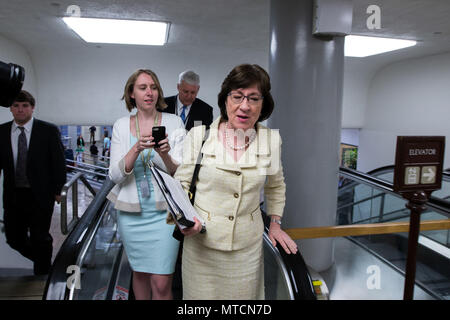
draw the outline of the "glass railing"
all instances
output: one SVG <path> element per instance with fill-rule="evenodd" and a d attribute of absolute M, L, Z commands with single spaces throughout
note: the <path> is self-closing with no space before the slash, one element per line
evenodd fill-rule
<path fill-rule="evenodd" d="M 128 281 L 120 287 L 117 283 L 118 271 L 121 266 L 123 251 L 123 247 L 117 229 L 117 213 L 108 202 L 107 210 L 104 211 L 93 230 L 92 234 L 85 243 L 77 260 L 77 265 L 80 271 L 79 287 L 73 286 L 70 289 L 69 300 L 100 300 L 123 299 L 128 298 L 128 291 L 129 281 L 131 277 L 131 270 L 128 274 Z M 117 295 L 117 291 L 121 289 L 122 295 Z"/>
<path fill-rule="evenodd" d="M 389 220 L 405 221 L 409 220 L 409 211 L 404 206 L 406 201 L 390 195 L 385 197 L 385 201 L 383 211 L 384 221 Z M 422 231 L 421 235 L 430 239 L 450 249 L 450 230 L 436 230 L 434 231 Z M 436 200 L 441 199 L 448 203 L 450 209 L 450 175 L 444 172 L 442 178 L 442 188 L 432 193 L 432 200 Z M 439 220 L 449 218 L 450 214 L 447 212 L 437 212 L 428 208 L 421 216 L 421 221 L 432 220 Z M 373 171 L 372 175 L 376 177 L 384 180 L 390 183 L 393 183 L 393 165 L 382 169 Z"/>
<path fill-rule="evenodd" d="M 337 223 L 341 225 L 409 221 L 410 210 L 405 207 L 406 201 L 400 195 L 393 192 L 392 187 L 393 168 L 385 168 L 368 176 L 348 169 L 341 169 L 341 177 L 338 198 Z M 450 254 L 449 230 L 438 230 L 434 231 L 420 231 L 416 278 L 418 284 L 426 291 L 437 298 L 444 299 L 450 298 Z M 401 272 L 405 270 L 408 234 L 404 233 L 395 234 L 363 236 L 351 238 L 384 259 Z M 421 221 L 430 220 L 442 220 L 450 218 L 450 203 L 436 197 L 436 195 L 445 195 L 447 191 L 443 191 L 439 194 L 433 193 L 433 197 L 427 204 L 427 208 L 421 216 Z M 444 184 L 448 186 L 448 180 Z"/>
<path fill-rule="evenodd" d="M 320 273 L 326 283 L 329 293 L 329 300 L 402 300 L 404 293 L 404 286 L 405 280 L 403 271 L 393 267 L 392 263 L 388 262 L 386 258 L 376 253 L 373 248 L 369 248 L 362 243 L 361 239 L 353 237 L 333 237 L 334 259 L 334 263 L 330 268 Z M 414 300 L 433 300 L 440 299 L 436 295 L 430 294 L 429 290 L 425 290 L 416 283 L 414 290 Z M 383 245 L 383 239 L 379 240 L 377 245 Z"/>
<path fill-rule="evenodd" d="M 450 201 L 450 173 L 444 171 L 442 176 L 442 180 L 441 189 L 433 192 L 432 195 L 433 197 L 448 201 Z M 387 166 L 374 170 L 370 171 L 369 174 L 376 177 L 384 180 L 390 183 L 393 183 L 394 170 L 394 166 Z"/>
<path fill-rule="evenodd" d="M 71 293 L 70 289 L 71 285 L 79 286 L 80 274 L 83 271 L 78 263 L 80 255 L 86 248 L 86 244 L 95 232 L 98 222 L 107 210 L 108 203 L 106 196 L 114 185 L 109 179 L 107 179 L 90 204 L 76 225 L 66 238 L 56 256 L 49 274 L 43 297 L 44 300 L 65 300 L 70 298 Z"/>

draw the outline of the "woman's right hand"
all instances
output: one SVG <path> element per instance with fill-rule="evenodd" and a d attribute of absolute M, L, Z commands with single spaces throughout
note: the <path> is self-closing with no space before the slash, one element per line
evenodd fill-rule
<path fill-rule="evenodd" d="M 133 170 L 136 159 L 138 158 L 140 154 L 143 150 L 148 149 L 154 146 L 153 137 L 151 136 L 141 136 L 138 140 L 125 156 L 125 172 L 126 174 L 130 174 Z"/>
<path fill-rule="evenodd" d="M 201 232 L 202 226 L 201 222 L 195 217 L 194 216 L 195 225 L 191 227 L 187 228 L 181 229 L 180 230 L 184 236 L 191 236 Z"/>
<path fill-rule="evenodd" d="M 153 141 L 155 139 L 151 136 L 141 136 L 139 140 L 135 143 L 136 152 L 139 153 L 146 149 L 153 148 L 155 144 Z"/>

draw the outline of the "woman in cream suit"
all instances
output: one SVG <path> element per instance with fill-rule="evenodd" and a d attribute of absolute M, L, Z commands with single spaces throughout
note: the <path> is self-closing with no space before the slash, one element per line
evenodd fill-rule
<path fill-rule="evenodd" d="M 262 239 L 264 228 L 260 210 L 260 192 L 263 187 L 267 205 L 267 213 L 271 218 L 269 237 L 274 245 L 279 242 L 287 253 L 294 253 L 298 250 L 295 243 L 280 227 L 285 201 L 285 183 L 280 159 L 281 151 L 281 141 L 278 131 L 269 129 L 258 123 L 269 117 L 273 110 L 274 103 L 270 93 L 270 77 L 260 66 L 247 64 L 235 67 L 224 80 L 218 99 L 221 116 L 211 124 L 209 136 L 201 148 L 201 142 L 205 132 L 205 127 L 194 127 L 187 135 L 184 143 L 183 162 L 177 169 L 175 177 L 180 180 L 184 188 L 188 191 L 198 154 L 202 151 L 203 157 L 197 183 L 194 207 L 206 223 L 206 233 L 199 233 L 201 225 L 197 220 L 195 226 L 182 230 L 185 235 L 182 259 L 183 299 L 264 299 L 264 280 Z"/>

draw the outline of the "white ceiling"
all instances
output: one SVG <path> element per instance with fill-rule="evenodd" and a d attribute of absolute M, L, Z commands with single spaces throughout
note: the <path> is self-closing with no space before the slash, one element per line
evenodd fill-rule
<path fill-rule="evenodd" d="M 450 1 L 446 0 L 353 0 L 354 7 L 353 12 L 353 18 L 352 33 L 362 35 L 384 36 L 396 38 L 409 39 L 418 41 L 416 46 L 384 54 L 363 58 L 349 58 L 352 62 L 362 66 L 365 64 L 370 65 L 372 69 L 381 67 L 397 61 L 412 58 L 416 58 L 450 51 Z M 368 30 L 366 23 L 367 17 L 370 15 L 366 13 L 367 7 L 372 4 L 377 4 L 381 9 L 381 30 Z"/>
<path fill-rule="evenodd" d="M 115 0 L 0 0 L 0 34 L 19 43 L 30 52 L 44 48 L 67 50 L 75 46 L 97 46 L 85 43 L 66 27 L 60 18 L 65 15 L 68 7 L 75 4 L 81 9 L 81 16 L 90 17 L 115 17 L 125 19 L 152 19 L 170 21 L 171 25 L 168 46 L 175 48 L 179 46 L 207 47 L 216 46 L 232 46 L 250 49 L 257 51 L 264 50 L 268 52 L 269 40 L 270 0 Z M 354 0 L 352 34 L 386 36 L 418 40 L 418 46 L 386 54 L 360 59 L 354 62 L 379 67 L 399 60 L 450 51 L 450 1 L 446 0 Z M 366 8 L 373 3 L 381 7 L 381 30 L 369 30 L 366 26 L 367 17 Z"/>
<path fill-rule="evenodd" d="M 268 42 L 269 26 L 269 0 L 263 0 L 126 0 L 97 0 L 93 1 L 81 0 L 0 0 L 0 34 L 17 41 L 26 47 L 38 48 L 43 46 L 50 47 L 64 47 L 79 46 L 83 43 L 72 31 L 68 29 L 59 17 L 65 16 L 68 7 L 75 3 L 81 9 L 81 16 L 87 17 L 155 20 L 170 21 L 171 25 L 169 37 L 169 46 L 183 45 L 188 44 L 198 46 L 221 45 L 225 42 L 238 46 L 240 45 L 258 48 L 261 42 L 265 47 Z"/>

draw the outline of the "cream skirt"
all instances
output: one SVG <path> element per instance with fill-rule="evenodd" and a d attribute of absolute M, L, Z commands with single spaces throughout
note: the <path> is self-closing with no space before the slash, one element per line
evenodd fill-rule
<path fill-rule="evenodd" d="M 262 241 L 244 249 L 233 251 L 224 251 L 212 249 L 204 246 L 194 237 L 184 237 L 182 260 L 183 299 L 188 300 L 264 300 L 264 273 Z"/>

